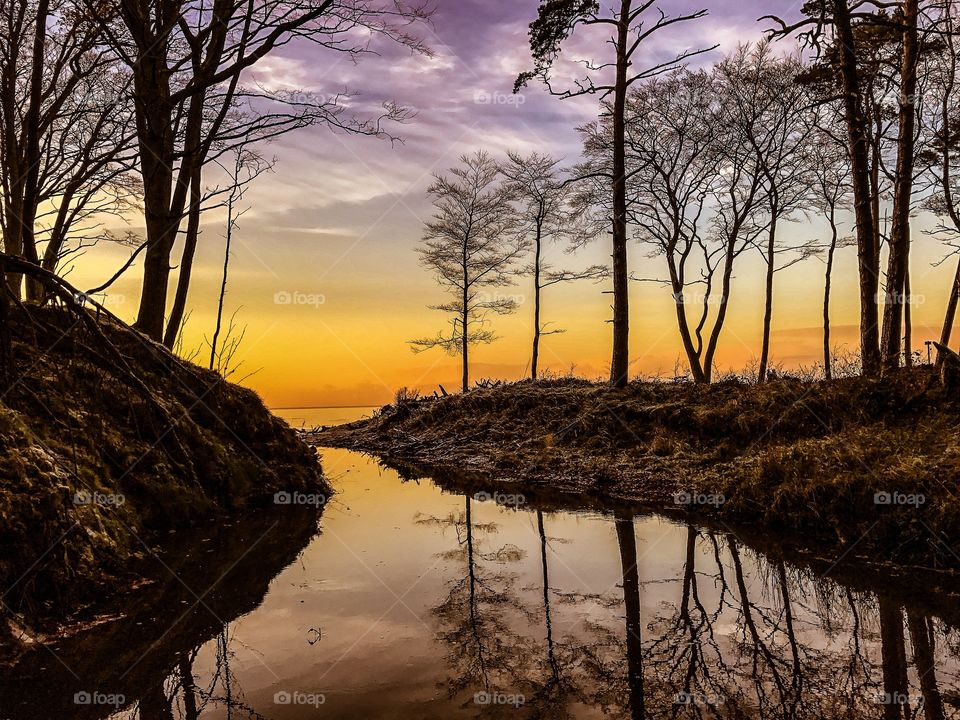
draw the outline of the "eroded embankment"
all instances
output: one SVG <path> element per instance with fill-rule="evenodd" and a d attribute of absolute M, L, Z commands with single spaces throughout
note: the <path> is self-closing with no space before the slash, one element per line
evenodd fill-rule
<path fill-rule="evenodd" d="M 58 621 L 129 586 L 162 538 L 177 529 L 233 515 L 270 503 L 276 491 L 327 492 L 316 455 L 285 423 L 271 415 L 254 392 L 225 382 L 219 375 L 184 361 L 125 326 L 102 317 L 93 322 L 60 308 L 19 308 L 13 319 L 14 381 L 0 399 L 0 577 L 7 620 L 29 624 Z"/>
<path fill-rule="evenodd" d="M 777 381 L 758 386 L 730 382 L 711 385 L 636 383 L 620 390 L 576 380 L 521 382 L 439 399 L 409 401 L 385 407 L 374 418 L 310 434 L 307 439 L 316 444 L 364 450 L 395 461 L 410 461 L 447 470 L 480 472 L 511 489 L 541 487 L 579 495 L 633 501 L 658 509 L 756 525 L 793 543 L 838 555 L 849 552 L 931 567 L 960 567 L 958 484 L 960 477 L 960 402 L 941 388 L 930 369 L 915 369 L 880 380 L 853 378 L 825 382 Z"/>

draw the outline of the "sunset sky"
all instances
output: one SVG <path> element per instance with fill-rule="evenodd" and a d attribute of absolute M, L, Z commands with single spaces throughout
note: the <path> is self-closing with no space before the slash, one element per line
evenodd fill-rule
<path fill-rule="evenodd" d="M 534 84 L 516 99 L 510 93 L 516 74 L 530 66 L 526 27 L 536 14 L 538 0 L 437 0 L 433 26 L 420 31 L 435 55 L 428 59 L 379 42 L 373 46 L 382 53 L 353 64 L 346 58 L 295 42 L 259 65 L 250 78 L 265 86 L 331 94 L 349 88 L 357 114 L 375 114 L 382 101 L 392 99 L 417 111 L 414 121 L 396 129 L 403 143 L 335 133 L 320 127 L 297 132 L 260 150 L 277 161 L 274 172 L 258 179 L 245 198 L 246 211 L 236 235 L 226 307 L 247 330 L 238 357 L 243 362 L 239 375 L 273 407 L 378 404 L 389 401 L 398 387 L 457 387 L 458 360 L 438 350 L 413 355 L 407 340 L 433 334 L 445 324 L 442 314 L 426 308 L 443 297 L 429 272 L 419 265 L 415 249 L 432 209 L 425 192 L 434 172 L 445 172 L 461 154 L 483 148 L 498 156 L 508 149 L 548 152 L 572 164 L 580 156 L 576 126 L 597 117 L 596 98 L 561 102 Z M 545 338 L 541 358 L 553 371 L 595 377 L 606 374 L 610 351 L 608 284 L 585 283 L 550 288 L 545 295 L 545 317 L 567 332 Z M 813 259 L 777 275 L 773 360 L 789 366 L 819 358 L 823 263 Z M 664 58 L 688 47 L 721 46 L 698 62 L 709 63 L 741 42 L 758 40 L 769 23 L 756 21 L 765 12 L 794 17 L 801 3 L 782 0 L 705 0 L 711 16 L 657 39 L 647 48 L 648 58 Z M 673 376 L 680 352 L 670 292 L 656 284 L 634 283 L 631 298 L 632 372 Z M 719 355 L 719 366 L 741 368 L 759 353 L 763 292 L 762 260 L 757 256 L 740 265 Z M 212 330 L 223 249 L 223 215 L 212 212 L 206 219 L 192 285 L 185 347 L 198 347 Z M 915 348 L 936 334 L 952 275 L 952 261 L 939 268 L 931 267 L 946 251 L 919 226 L 914 231 Z M 472 377 L 521 378 L 529 361 L 532 306 L 522 301 L 517 315 L 493 320 L 501 340 L 474 350 Z M 855 249 L 839 251 L 833 316 L 836 344 L 856 349 Z M 103 243 L 79 260 L 67 279 L 84 288 L 99 284 L 124 262 L 129 249 Z M 139 280 L 136 269 L 114 287 L 107 305 L 125 319 L 135 318 Z M 609 238 L 603 237 L 573 257 L 556 247 L 549 250 L 556 263 L 576 268 L 609 261 Z M 632 243 L 631 268 L 644 277 L 660 277 L 662 261 Z M 784 231 L 810 238 L 825 231 L 817 220 L 800 217 Z M 505 292 L 528 299 L 531 289 L 523 281 Z M 671 13 L 694 5 L 670 2 Z M 565 57 L 583 57 L 572 44 Z M 135 218 L 128 229 L 143 232 Z"/>

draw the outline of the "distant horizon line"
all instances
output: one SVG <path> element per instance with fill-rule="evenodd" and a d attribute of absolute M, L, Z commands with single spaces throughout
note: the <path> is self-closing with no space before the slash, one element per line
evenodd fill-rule
<path fill-rule="evenodd" d="M 378 407 L 381 405 L 373 404 L 354 404 L 352 405 L 332 405 L 310 406 L 297 406 L 275 407 L 272 406 L 268 409 L 275 410 L 291 410 L 324 409 L 350 409 L 357 408 Z"/>

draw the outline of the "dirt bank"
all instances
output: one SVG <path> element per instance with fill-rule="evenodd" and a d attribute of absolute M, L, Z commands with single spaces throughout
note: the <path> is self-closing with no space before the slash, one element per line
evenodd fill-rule
<path fill-rule="evenodd" d="M 435 466 L 446 471 L 484 473 L 496 485 L 515 491 L 545 487 L 585 498 L 600 497 L 640 503 L 655 510 L 756 525 L 797 546 L 815 546 L 818 552 L 866 554 L 933 568 L 960 568 L 960 494 L 960 401 L 943 390 L 930 370 L 920 367 L 880 381 L 856 378 L 814 383 L 783 379 L 759 387 L 730 381 L 713 385 L 635 383 L 622 390 L 575 380 L 521 382 L 439 399 L 409 400 L 385 407 L 372 419 L 309 434 L 314 444 L 365 450 L 388 459 Z"/>
<path fill-rule="evenodd" d="M 93 325 L 65 309 L 18 308 L 13 319 L 14 382 L 0 398 L 0 576 L 6 615 L 17 624 L 42 624 L 70 617 L 138 581 L 142 566 L 166 536 L 178 529 L 226 518 L 272 502 L 276 491 L 327 492 L 316 455 L 285 423 L 271 415 L 255 393 L 223 381 L 218 375 L 186 362 L 126 327 L 101 315 Z"/>

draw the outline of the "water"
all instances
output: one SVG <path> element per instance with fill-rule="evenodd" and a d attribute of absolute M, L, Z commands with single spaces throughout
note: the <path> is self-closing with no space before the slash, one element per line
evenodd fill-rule
<path fill-rule="evenodd" d="M 352 406 L 350 407 L 315 407 L 293 408 L 275 408 L 271 410 L 293 427 L 300 429 L 311 429 L 324 426 L 340 425 L 366 417 L 370 417 L 379 408 L 375 406 Z"/>
<path fill-rule="evenodd" d="M 208 540 L 211 547 L 174 567 L 180 573 L 195 572 L 183 583 L 170 581 L 164 606 L 176 612 L 126 611 L 127 627 L 100 626 L 51 648 L 32 651 L 15 675 L 0 679 L 0 718 L 316 718 L 710 718 L 960 718 L 960 646 L 954 597 L 910 581 L 836 567 L 800 567 L 772 559 L 731 535 L 623 510 L 608 512 L 539 511 L 530 499 L 475 485 L 465 494 L 444 490 L 428 480 L 406 481 L 368 457 L 346 451 L 324 450 L 322 460 L 339 494 L 323 511 L 316 536 L 290 531 L 283 516 L 259 518 L 256 527 L 235 528 Z M 117 706 L 73 703 L 78 691 L 121 703 Z M 215 558 L 199 571 L 196 558 Z M 913 600 L 914 589 L 931 602 Z"/>

